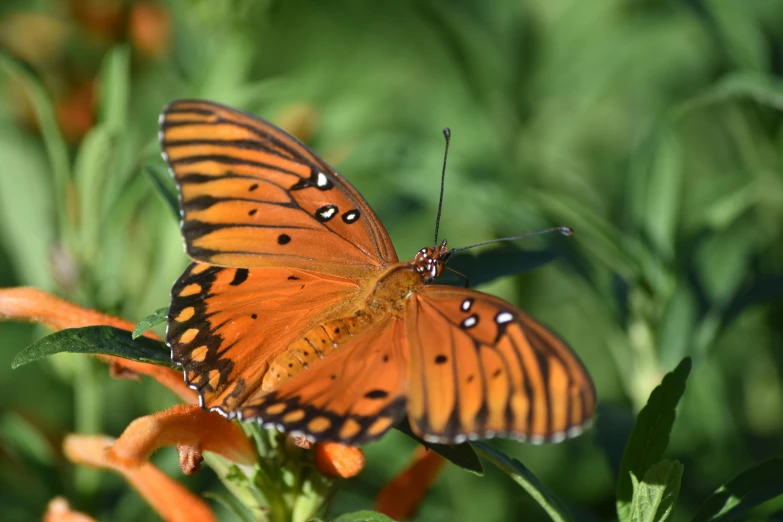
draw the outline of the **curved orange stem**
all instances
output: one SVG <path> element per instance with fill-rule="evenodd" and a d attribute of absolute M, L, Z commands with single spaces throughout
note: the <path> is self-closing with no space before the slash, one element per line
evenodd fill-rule
<path fill-rule="evenodd" d="M 134 323 L 74 304 L 35 288 L 18 287 L 0 289 L 0 319 L 11 319 L 38 322 L 54 330 L 99 325 L 108 325 L 131 332 L 136 327 Z M 198 395 L 185 385 L 182 373 L 172 369 L 147 363 L 142 363 L 108 355 L 99 355 L 98 358 L 113 365 L 113 371 L 122 373 L 122 370 L 150 376 L 179 396 L 182 400 L 190 404 L 198 404 Z M 159 339 L 154 333 L 148 332 L 144 335 L 154 339 Z"/>

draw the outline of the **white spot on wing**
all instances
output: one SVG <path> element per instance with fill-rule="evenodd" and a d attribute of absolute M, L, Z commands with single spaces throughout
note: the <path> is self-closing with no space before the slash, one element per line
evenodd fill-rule
<path fill-rule="evenodd" d="M 557 432 L 553 434 L 550 438 L 550 442 L 553 443 L 559 443 L 565 440 L 566 438 L 566 433 L 561 431 L 562 432 Z"/>
<path fill-rule="evenodd" d="M 461 306 L 461 310 L 466 312 L 469 311 L 473 303 L 473 299 L 471 298 L 467 298 L 462 302 Z"/>
<path fill-rule="evenodd" d="M 476 325 L 478 321 L 477 315 L 473 314 L 462 321 L 462 327 L 467 329 L 472 327 Z"/>
<path fill-rule="evenodd" d="M 509 322 L 513 320 L 513 315 L 509 312 L 500 312 L 496 317 L 496 322 L 499 324 L 504 324 Z"/>
<path fill-rule="evenodd" d="M 328 183 L 328 179 L 324 173 L 320 172 L 319 172 L 317 176 L 317 178 L 316 183 L 318 187 L 325 187 Z"/>

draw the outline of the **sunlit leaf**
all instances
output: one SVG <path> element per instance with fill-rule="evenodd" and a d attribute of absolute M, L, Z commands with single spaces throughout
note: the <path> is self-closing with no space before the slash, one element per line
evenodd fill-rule
<path fill-rule="evenodd" d="M 651 466 L 644 475 L 641 483 L 632 473 L 633 496 L 631 504 L 631 515 L 627 522 L 664 522 L 671 517 L 680 489 L 683 466 L 679 462 L 665 460 Z"/>
<path fill-rule="evenodd" d="M 573 520 L 565 505 L 519 461 L 506 455 L 485 442 L 476 441 L 470 443 L 475 449 L 479 455 L 493 464 L 507 474 L 525 490 L 546 512 L 554 522 L 567 522 Z"/>
<path fill-rule="evenodd" d="M 166 322 L 168 314 L 168 307 L 164 308 L 161 308 L 139 321 L 136 325 L 132 333 L 132 337 L 134 340 L 142 336 L 146 332 L 156 326 L 165 322 Z"/>
<path fill-rule="evenodd" d="M 665 375 L 661 384 L 653 390 L 646 405 L 639 413 L 624 452 L 617 484 L 617 513 L 621 521 L 629 521 L 632 509 L 633 487 L 631 475 L 643 477 L 649 468 L 661 459 L 668 444 L 670 433 L 676 417 L 676 408 L 685 390 L 687 379 L 691 369 L 691 358 L 685 358 L 673 371 Z"/>
<path fill-rule="evenodd" d="M 173 368 L 177 368 L 170 360 L 170 353 L 167 347 L 162 342 L 144 337 L 133 340 L 130 332 L 108 326 L 89 326 L 89 327 L 65 329 L 51 334 L 37 341 L 17 354 L 12 361 L 12 368 L 17 368 L 23 365 L 36 361 L 54 354 L 65 352 L 97 355 L 99 354 L 115 356 L 140 362 L 155 364 Z"/>
<path fill-rule="evenodd" d="M 752 508 L 778 496 L 783 495 L 783 458 L 774 458 L 747 470 L 732 479 L 712 494 L 699 510 L 692 522 L 711 522 L 735 520 Z"/>

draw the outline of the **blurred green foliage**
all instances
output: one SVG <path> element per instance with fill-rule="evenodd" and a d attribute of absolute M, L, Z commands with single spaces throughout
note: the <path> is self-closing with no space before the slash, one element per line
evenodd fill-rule
<path fill-rule="evenodd" d="M 532 239 L 522 247 L 557 253 L 559 259 L 543 268 L 480 287 L 515 302 L 560 333 L 582 357 L 595 380 L 602 405 L 596 428 L 578 439 L 557 446 L 533 447 L 505 440 L 495 445 L 524 463 L 568 505 L 577 520 L 606 520 L 614 517 L 614 484 L 633 417 L 663 375 L 689 354 L 694 364 L 666 456 L 686 464 L 674 520 L 689 520 L 713 491 L 738 473 L 783 452 L 783 117 L 783 3 L 776 0 L 590 0 L 333 2 L 240 0 L 172 0 L 158 4 L 91 0 L 7 0 L 0 5 L 0 44 L 17 59 L 0 61 L 0 286 L 31 285 L 135 321 L 168 304 L 168 290 L 186 264 L 177 223 L 155 186 L 162 164 L 156 142 L 157 115 L 168 100 L 200 96 L 253 112 L 298 132 L 360 190 L 386 225 L 402 259 L 431 241 L 443 144 L 439 129 L 448 124 L 453 134 L 441 235 L 456 246 L 556 225 L 573 226 L 575 238 Z M 155 383 L 112 380 L 102 365 L 79 355 L 62 355 L 11 371 L 11 358 L 44 331 L 24 325 L 0 324 L 0 497 L 4 520 L 38 520 L 49 498 L 63 493 L 78 508 L 112 521 L 155 519 L 147 506 L 114 475 L 73 468 L 61 457 L 60 440 L 68 432 L 119 434 L 131 419 L 172 405 L 175 399 Z M 483 478 L 449 467 L 422 505 L 416 520 L 546 520 L 546 514 L 502 474 L 489 468 Z M 342 490 L 333 503 L 334 513 L 371 508 L 374 493 L 404 466 L 414 442 L 394 432 L 366 449 L 369 467 Z M 779 497 L 747 514 L 753 520 L 780 520 L 783 502 Z M 195 491 L 221 488 L 207 469 L 184 482 Z M 154 462 L 180 478 L 174 451 L 161 451 Z"/>

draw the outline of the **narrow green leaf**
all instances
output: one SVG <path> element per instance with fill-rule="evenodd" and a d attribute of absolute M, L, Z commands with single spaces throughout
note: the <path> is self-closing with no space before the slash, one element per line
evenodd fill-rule
<path fill-rule="evenodd" d="M 673 371 L 664 376 L 661 384 L 653 390 L 646 405 L 638 415 L 624 452 L 617 484 L 617 511 L 619 520 L 624 521 L 630 520 L 633 492 L 632 475 L 636 477 L 643 476 L 652 465 L 661 460 L 668 443 L 670 434 L 676 415 L 676 408 L 685 390 L 687 378 L 691 369 L 691 358 L 685 358 Z"/>
<path fill-rule="evenodd" d="M 110 131 L 105 125 L 99 125 L 92 128 L 85 136 L 78 151 L 74 164 L 74 178 L 79 194 L 79 218 L 80 226 L 78 230 L 80 241 L 78 250 L 83 259 L 95 259 L 100 249 L 100 229 L 105 222 L 101 213 L 102 200 L 108 179 L 106 172 L 111 170 L 112 159 L 114 146 Z"/>
<path fill-rule="evenodd" d="M 138 322 L 135 327 L 132 333 L 132 339 L 136 339 L 142 336 L 146 332 L 152 328 L 162 323 L 166 322 L 168 313 L 168 307 L 158 309 Z"/>
<path fill-rule="evenodd" d="M 682 117 L 695 110 L 705 108 L 715 104 L 741 99 L 749 99 L 755 102 L 783 112 L 783 83 L 773 77 L 758 73 L 740 72 L 728 75 L 712 85 L 706 92 L 683 103 L 674 114 L 675 118 Z"/>
<path fill-rule="evenodd" d="M 106 56 L 102 64 L 100 74 L 101 85 L 100 112 L 100 121 L 113 132 L 118 132 L 124 129 L 128 122 L 128 109 L 130 85 L 130 53 L 127 46 L 119 46 L 112 49 Z"/>
<path fill-rule="evenodd" d="M 394 522 L 394 520 L 383 514 L 368 510 L 366 511 L 360 511 L 342 515 L 332 521 L 334 522 Z"/>
<path fill-rule="evenodd" d="M 573 520 L 565 505 L 519 461 L 508 456 L 483 441 L 476 441 L 470 443 L 479 455 L 493 464 L 508 475 L 524 489 L 546 512 L 554 522 L 565 522 Z"/>
<path fill-rule="evenodd" d="M 663 522 L 669 519 L 673 511 L 680 489 L 683 465 L 675 461 L 663 460 L 650 468 L 645 474 L 641 482 L 632 474 L 633 495 L 630 522 Z"/>
<path fill-rule="evenodd" d="M 481 462 L 472 446 L 466 442 L 458 445 L 435 444 L 425 442 L 411 431 L 409 422 L 405 419 L 396 426 L 396 429 L 415 440 L 429 449 L 437 453 L 455 465 L 465 470 L 480 476 L 483 476 L 484 471 Z"/>
<path fill-rule="evenodd" d="M 169 350 L 162 342 L 144 337 L 133 340 L 130 332 L 108 326 L 91 326 L 87 327 L 67 329 L 56 332 L 39 340 L 26 348 L 16 355 L 12 361 L 12 368 L 16 368 L 54 354 L 63 352 L 76 353 L 112 355 L 140 362 L 155 364 L 174 368 L 178 368 L 170 360 Z"/>
<path fill-rule="evenodd" d="M 61 219 L 65 219 L 65 188 L 70 177 L 68 148 L 58 126 L 53 105 L 50 98 L 36 72 L 30 65 L 0 50 L 0 67 L 22 81 L 29 92 L 32 104 L 38 118 L 44 142 L 51 165 L 56 195 L 55 200 L 60 207 L 58 214 Z M 66 225 L 64 220 L 61 224 Z"/>
<path fill-rule="evenodd" d="M 783 494 L 783 458 L 773 458 L 743 472 L 721 487 L 707 499 L 694 517 L 692 522 L 715 522 L 736 519 L 752 508 L 768 500 Z"/>
<path fill-rule="evenodd" d="M 177 190 L 170 175 L 161 169 L 155 166 L 147 165 L 144 169 L 155 187 L 158 193 L 163 199 L 174 214 L 177 220 L 181 219 L 179 202 Z"/>
<path fill-rule="evenodd" d="M 671 259 L 674 254 L 677 228 L 679 224 L 680 208 L 682 198 L 683 180 L 683 156 L 679 141 L 671 129 L 665 128 L 658 131 L 653 139 L 654 149 L 651 160 L 647 165 L 649 170 L 645 193 L 646 199 L 644 222 L 644 227 L 654 243 L 657 250 L 667 259 Z"/>

